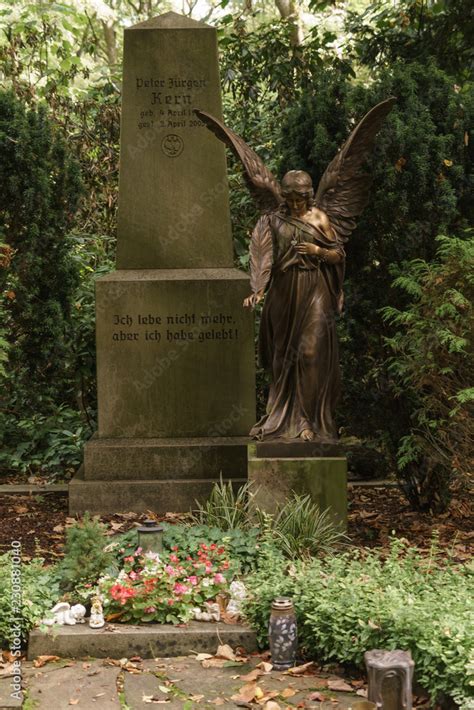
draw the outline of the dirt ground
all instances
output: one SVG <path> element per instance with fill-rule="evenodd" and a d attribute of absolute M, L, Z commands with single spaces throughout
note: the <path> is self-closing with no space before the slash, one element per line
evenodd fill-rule
<path fill-rule="evenodd" d="M 411 511 L 406 501 L 396 487 L 371 487 L 349 486 L 349 499 L 348 533 L 351 544 L 362 547 L 386 546 L 392 533 L 404 538 L 411 544 L 428 549 L 433 533 L 437 533 L 442 547 L 453 554 L 454 558 L 461 562 L 472 557 L 474 540 L 473 509 L 472 502 L 466 497 L 454 498 L 447 513 L 435 516 Z M 45 491 L 29 495 L 0 493 L 0 552 L 10 549 L 12 540 L 21 540 L 25 559 L 36 556 L 43 557 L 47 561 L 55 561 L 61 557 L 66 527 L 74 522 L 74 518 L 68 517 L 68 499 L 66 493 L 49 493 Z M 145 514 L 126 513 L 102 516 L 100 520 L 108 525 L 109 534 L 126 531 L 145 519 Z M 160 519 L 178 523 L 184 516 L 170 513 Z"/>

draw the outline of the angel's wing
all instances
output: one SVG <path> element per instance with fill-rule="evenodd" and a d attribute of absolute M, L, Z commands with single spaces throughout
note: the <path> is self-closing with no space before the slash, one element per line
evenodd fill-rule
<path fill-rule="evenodd" d="M 372 150 L 377 132 L 396 101 L 395 97 L 390 97 L 370 110 L 354 129 L 335 157 L 328 166 L 320 181 L 315 198 L 315 204 L 328 215 L 331 223 L 341 241 L 346 241 L 356 225 L 355 218 L 361 214 L 368 200 L 371 178 L 364 165 Z"/>
<path fill-rule="evenodd" d="M 280 185 L 271 172 L 255 152 L 247 145 L 243 139 L 217 119 L 211 115 L 198 109 L 194 109 L 194 112 L 199 119 L 204 122 L 207 128 L 229 147 L 242 164 L 244 169 L 244 176 L 247 184 L 261 211 L 266 212 L 276 209 L 283 200 L 280 190 Z"/>

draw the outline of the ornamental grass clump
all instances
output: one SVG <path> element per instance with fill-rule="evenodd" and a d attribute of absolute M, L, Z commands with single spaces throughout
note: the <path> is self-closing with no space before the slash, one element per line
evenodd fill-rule
<path fill-rule="evenodd" d="M 250 528 L 254 525 L 251 515 L 251 484 L 247 483 L 235 490 L 230 481 L 224 482 L 221 475 L 220 482 L 215 484 L 208 499 L 202 504 L 196 501 L 197 509 L 194 513 L 193 518 L 194 523 L 209 526 L 214 526 L 224 531 L 239 529 L 245 530 Z"/>
<path fill-rule="evenodd" d="M 263 539 L 277 548 L 286 557 L 290 559 L 302 559 L 329 553 L 334 551 L 337 546 L 347 542 L 348 538 L 336 525 L 329 509 L 321 511 L 309 495 L 300 495 L 293 492 L 292 496 L 283 504 L 278 506 L 275 514 L 269 514 L 256 507 L 256 512 Z"/>
<path fill-rule="evenodd" d="M 467 710 L 474 686 L 474 660 L 473 656 L 474 622 L 474 578 L 472 566 L 455 566 L 437 557 L 436 550 L 429 557 L 395 539 L 386 559 L 381 551 L 352 551 L 338 555 L 289 563 L 283 557 L 268 551 L 268 556 L 257 572 L 246 579 L 249 595 L 245 610 L 247 619 L 256 630 L 262 644 L 266 643 L 270 605 L 275 596 L 289 596 L 293 599 L 297 615 L 300 641 L 307 656 L 322 662 L 333 661 L 363 667 L 363 652 L 373 648 L 410 650 L 415 662 L 417 682 L 429 692 L 433 701 L 445 694 Z"/>
<path fill-rule="evenodd" d="M 226 591 L 232 573 L 230 563 L 226 558 L 226 551 L 224 546 L 202 544 L 195 557 L 187 556 L 185 560 L 180 559 L 178 549 L 166 557 L 160 557 L 157 553 L 149 552 L 143 553 L 140 547 L 131 555 L 124 558 L 124 565 L 118 576 L 106 575 L 99 580 L 97 590 L 103 600 L 106 619 L 112 621 L 139 623 L 146 622 L 171 623 L 175 624 L 185 622 L 193 617 L 193 609 L 202 609 L 206 602 L 213 601 L 220 592 Z"/>

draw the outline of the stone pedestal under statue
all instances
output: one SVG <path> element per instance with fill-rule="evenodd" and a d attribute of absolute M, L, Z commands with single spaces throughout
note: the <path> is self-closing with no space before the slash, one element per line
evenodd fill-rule
<path fill-rule="evenodd" d="M 283 441 L 266 441 L 249 447 L 249 457 L 248 480 L 253 484 L 254 494 L 254 504 L 269 513 L 273 513 L 287 501 L 294 492 L 300 495 L 309 495 L 321 512 L 329 508 L 336 525 L 345 530 L 347 526 L 347 461 L 340 444 L 319 444 L 315 442 Z"/>

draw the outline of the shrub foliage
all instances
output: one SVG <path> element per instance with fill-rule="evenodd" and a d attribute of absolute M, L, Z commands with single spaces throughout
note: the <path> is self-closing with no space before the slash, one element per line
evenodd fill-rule
<path fill-rule="evenodd" d="M 385 560 L 379 551 L 363 554 L 353 550 L 345 554 L 289 564 L 273 555 L 247 580 L 250 594 L 246 607 L 247 618 L 258 633 L 261 642 L 266 645 L 268 622 L 272 600 L 277 596 L 289 596 L 293 599 L 297 615 L 299 637 L 308 657 L 322 661 L 335 661 L 363 667 L 363 653 L 370 648 L 403 649 L 410 650 L 414 659 L 418 681 L 431 695 L 433 701 L 442 694 L 450 696 L 462 707 L 467 709 L 474 679 L 474 668 L 471 642 L 474 632 L 473 581 L 472 570 L 455 568 L 446 563 L 421 557 L 415 549 L 405 549 L 401 541 L 394 540 L 390 555 Z"/>

